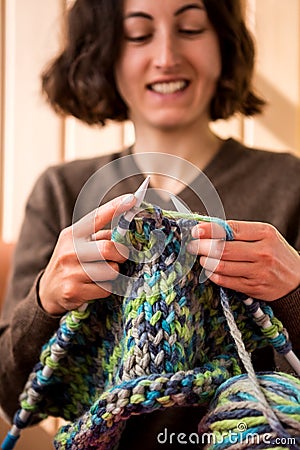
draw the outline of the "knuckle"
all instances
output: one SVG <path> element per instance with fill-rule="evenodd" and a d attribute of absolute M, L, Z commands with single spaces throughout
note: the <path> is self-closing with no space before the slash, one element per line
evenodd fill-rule
<path fill-rule="evenodd" d="M 201 266 L 204 267 L 205 267 L 206 257 L 202 256 L 200 256 L 199 261 Z"/>
<path fill-rule="evenodd" d="M 264 223 L 265 224 L 261 224 L 261 233 L 263 237 L 263 239 L 273 239 L 276 235 L 277 232 L 275 227 L 274 226 L 270 224 Z"/>
<path fill-rule="evenodd" d="M 223 273 L 224 272 L 226 268 L 226 264 L 225 261 L 221 260 L 218 263 L 217 268 L 216 266 L 216 271 Z"/>
<path fill-rule="evenodd" d="M 230 248 L 228 246 L 226 241 L 223 242 L 221 257 L 225 259 L 223 260 L 230 260 Z"/>
<path fill-rule="evenodd" d="M 123 262 L 127 260 L 129 256 L 129 249 L 124 245 L 116 243 L 114 243 L 114 247 L 116 251 L 116 260 L 119 262 Z"/>
<path fill-rule="evenodd" d="M 257 287 L 253 286 L 251 292 L 251 296 L 255 298 L 260 299 L 263 297 L 263 289 L 261 287 Z"/>
<path fill-rule="evenodd" d="M 70 277 L 70 267 L 73 266 L 74 260 L 74 253 L 70 251 L 65 251 L 64 253 L 60 253 L 57 258 L 58 262 L 59 265 L 62 270 L 67 272 L 65 276 Z"/>
<path fill-rule="evenodd" d="M 74 301 L 76 297 L 76 288 L 74 284 L 71 279 L 64 281 L 62 288 L 62 295 L 64 302 L 69 303 L 67 302 Z"/>
<path fill-rule="evenodd" d="M 72 229 L 71 227 L 67 227 L 62 230 L 61 231 L 59 237 L 59 239 L 65 241 L 65 240 L 70 238 L 71 236 L 72 238 Z"/>
<path fill-rule="evenodd" d="M 224 281 L 222 276 L 214 272 L 210 277 L 209 277 L 211 281 L 218 285 L 220 285 L 224 287 L 226 287 L 223 283 Z"/>
<path fill-rule="evenodd" d="M 99 288 L 99 293 L 98 297 L 101 298 L 105 298 L 109 297 L 112 291 L 112 285 L 111 283 L 106 281 L 107 282 L 104 282 L 99 285 L 100 289 Z"/>
<path fill-rule="evenodd" d="M 112 245 L 112 242 L 108 240 L 101 240 L 99 246 L 99 251 L 104 260 L 109 259 L 110 259 L 111 252 L 112 248 L 111 243 Z"/>
<path fill-rule="evenodd" d="M 225 288 L 229 288 L 231 287 L 230 282 L 228 278 L 218 274 L 216 274 L 216 279 L 215 283 Z"/>
<path fill-rule="evenodd" d="M 275 260 L 272 248 L 267 248 L 263 247 L 265 248 L 260 249 L 257 254 L 259 262 L 260 261 L 262 265 L 263 263 L 262 270 L 264 270 L 273 267 Z M 260 272 L 260 276 L 262 276 L 262 272 Z"/>
<path fill-rule="evenodd" d="M 109 265 L 111 270 L 111 274 L 110 279 L 114 279 L 118 277 L 119 273 L 119 267 L 118 263 L 114 262 L 109 262 Z"/>
<path fill-rule="evenodd" d="M 251 279 L 246 279 L 246 284 L 249 289 L 250 287 L 253 292 L 259 290 L 259 284 L 258 284 L 256 279 L 254 278 L 249 278 Z"/>
<path fill-rule="evenodd" d="M 226 241 L 222 240 L 217 240 L 215 243 L 215 250 L 216 256 L 217 258 L 221 258 L 224 252 L 225 247 L 226 245 Z"/>
<path fill-rule="evenodd" d="M 233 232 L 234 237 L 235 236 L 240 234 L 240 225 L 238 221 L 228 220 L 227 223 L 231 228 Z"/>
<path fill-rule="evenodd" d="M 254 278 L 252 279 L 248 279 L 247 282 L 247 288 L 246 290 L 250 292 L 246 292 L 251 296 L 259 299 L 263 297 L 265 287 L 265 283 L 263 280 L 259 281 L 258 282 L 258 278 Z"/>
<path fill-rule="evenodd" d="M 210 258 L 218 257 L 219 253 L 220 253 L 218 249 L 218 241 L 210 240 L 210 241 L 207 246 L 207 256 Z M 198 248 L 201 248 L 201 242 L 200 240 L 200 246 L 199 244 Z"/>

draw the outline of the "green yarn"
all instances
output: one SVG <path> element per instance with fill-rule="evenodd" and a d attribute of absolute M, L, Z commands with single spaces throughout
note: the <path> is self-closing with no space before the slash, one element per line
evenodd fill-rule
<path fill-rule="evenodd" d="M 220 385 L 227 380 L 241 374 L 242 366 L 235 344 L 230 335 L 227 321 L 220 300 L 220 288 L 209 281 L 200 284 L 199 277 L 202 269 L 198 258 L 186 251 L 186 245 L 191 238 L 190 229 L 199 220 L 219 223 L 226 231 L 227 239 L 232 239 L 232 232 L 226 223 L 220 220 L 196 215 L 184 215 L 147 206 L 142 217 L 135 217 L 125 237 L 113 231 L 112 239 L 127 245 L 130 250 L 130 258 L 121 266 L 121 273 L 129 277 L 120 281 L 124 296 L 113 294 L 107 299 L 90 303 L 84 311 L 74 311 L 66 315 L 58 332 L 44 347 L 41 356 L 41 366 L 36 367 L 35 376 L 42 380 L 41 369 L 45 364 L 54 369 L 54 373 L 46 382 L 47 393 L 39 404 L 39 411 L 43 414 L 58 415 L 74 422 L 60 430 L 56 438 L 55 445 L 57 449 L 109 449 L 116 445 L 124 426 L 124 422 L 132 414 L 141 414 L 178 405 L 208 405 Z M 274 318 L 271 308 L 261 304 L 264 314 L 270 318 L 272 325 L 262 333 L 238 293 L 229 292 L 229 301 L 233 317 L 239 328 L 247 351 L 252 352 L 269 344 L 267 339 L 276 339 L 283 326 Z M 51 359 L 54 346 L 61 341 L 60 332 L 70 335 L 70 343 L 66 344 L 66 354 L 57 362 Z M 29 406 L 24 402 L 24 410 Z"/>

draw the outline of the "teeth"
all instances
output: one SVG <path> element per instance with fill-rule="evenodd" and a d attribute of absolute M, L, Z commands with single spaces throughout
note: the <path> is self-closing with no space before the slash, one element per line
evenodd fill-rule
<path fill-rule="evenodd" d="M 158 93 L 165 94 L 171 94 L 181 90 L 185 87 L 186 87 L 187 83 L 186 81 L 175 81 L 177 82 L 159 83 L 158 83 L 151 85 L 151 90 L 152 90 Z"/>

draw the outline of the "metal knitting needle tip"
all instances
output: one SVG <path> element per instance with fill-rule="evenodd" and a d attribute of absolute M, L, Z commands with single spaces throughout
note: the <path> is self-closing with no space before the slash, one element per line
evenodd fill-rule
<path fill-rule="evenodd" d="M 184 214 L 190 214 L 191 212 L 179 198 L 174 195 L 175 194 L 170 193 L 170 197 L 177 211 Z"/>
<path fill-rule="evenodd" d="M 136 199 L 136 203 L 134 207 L 130 210 L 123 214 L 123 216 L 120 221 L 120 222 L 117 227 L 117 231 L 120 235 L 125 236 L 129 224 L 134 217 L 136 213 L 137 208 L 141 205 L 145 197 L 148 187 L 150 180 L 150 176 L 147 176 L 146 178 L 136 191 L 134 195 Z M 125 221 L 124 228 L 121 224 Z"/>
<path fill-rule="evenodd" d="M 150 176 L 147 176 L 146 178 L 134 194 L 137 200 L 134 208 L 136 208 L 140 206 L 144 199 L 149 185 L 150 180 Z M 126 219 L 126 215 L 125 213 L 125 217 Z"/>

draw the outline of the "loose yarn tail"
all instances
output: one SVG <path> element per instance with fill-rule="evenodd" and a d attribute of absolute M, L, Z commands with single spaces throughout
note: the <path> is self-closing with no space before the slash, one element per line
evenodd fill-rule
<path fill-rule="evenodd" d="M 247 373 L 230 379 L 218 388 L 209 412 L 202 420 L 199 425 L 199 434 L 210 436 L 206 448 L 210 450 L 237 449 L 274 448 L 275 443 L 282 443 L 276 448 L 294 450 L 300 450 L 300 382 L 297 378 L 281 373 L 256 374 L 253 367 L 250 356 L 246 350 L 241 334 L 237 326 L 231 311 L 226 290 L 220 288 L 220 299 L 229 328 L 236 345 L 238 353 Z M 257 317 L 263 318 L 266 330 L 269 324 L 268 320 L 259 312 L 252 299 L 247 299 L 247 303 L 254 308 Z M 285 343 L 283 338 L 279 339 L 280 333 L 275 332 L 278 345 L 281 350 L 284 346 L 286 354 L 291 351 L 290 346 Z M 274 336 L 270 336 L 270 340 L 274 342 Z"/>

